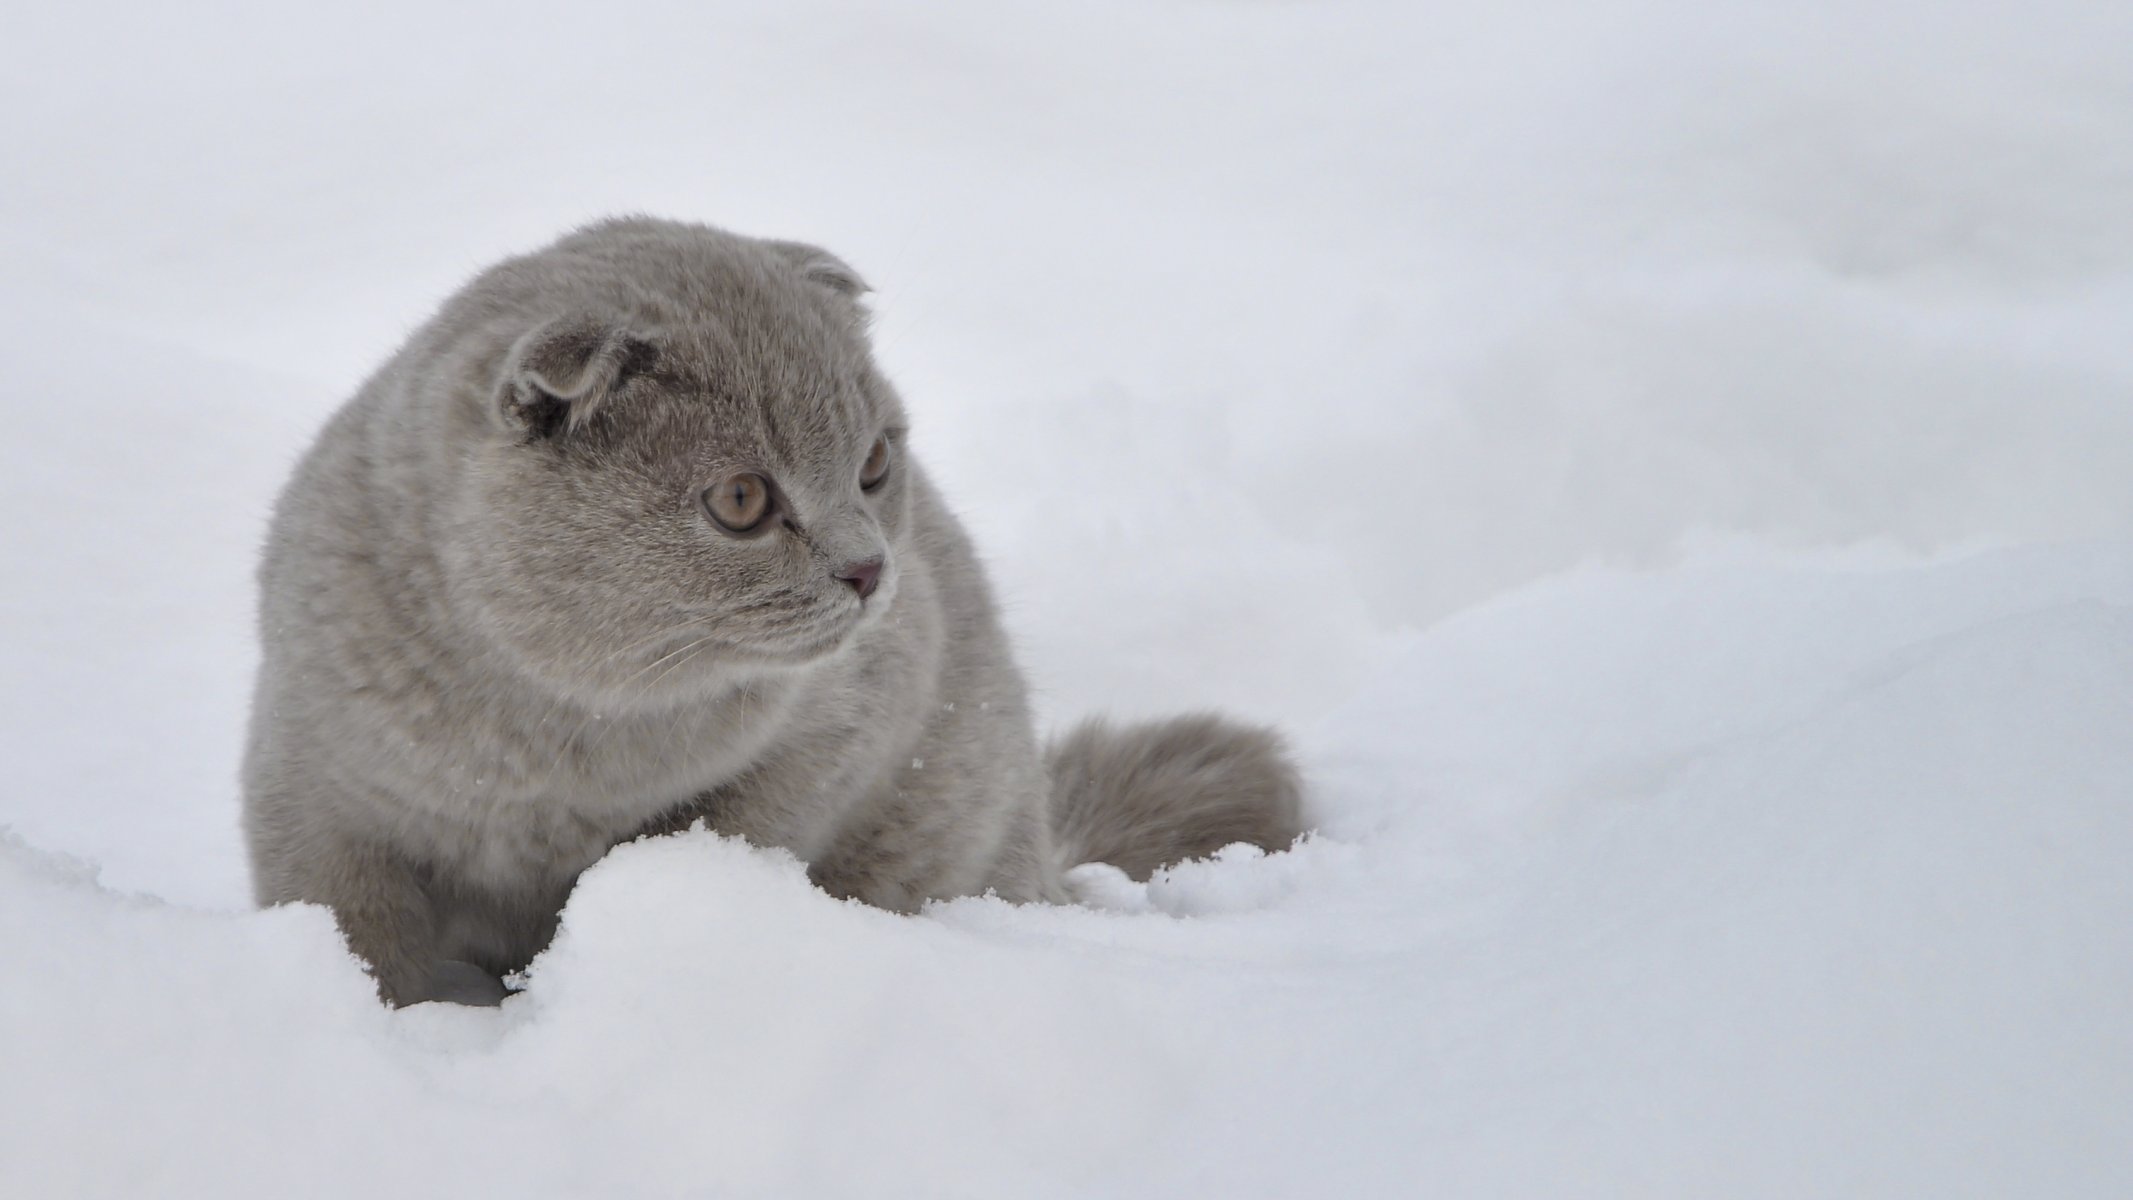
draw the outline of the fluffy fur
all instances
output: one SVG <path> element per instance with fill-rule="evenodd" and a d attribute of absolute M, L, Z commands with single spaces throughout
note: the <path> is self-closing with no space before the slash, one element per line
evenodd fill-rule
<path fill-rule="evenodd" d="M 1116 866 L 1134 879 L 1145 880 L 1164 864 L 1206 856 L 1232 843 L 1247 842 L 1270 848 L 1286 846 L 1301 828 L 1298 779 L 1279 740 L 1270 730 L 1241 726 L 1206 713 L 1121 728 L 1100 719 L 1088 720 L 1048 748 L 1047 761 L 1052 783 L 1050 824 L 1063 853 L 1063 868 L 1095 860 Z"/>
<path fill-rule="evenodd" d="M 262 655 L 244 773 L 245 816 L 259 901 L 326 903 L 390 1002 L 500 999 L 498 976 L 523 966 L 549 939 L 574 879 L 615 843 L 697 822 L 797 854 L 824 889 L 894 910 L 987 890 L 1016 901 L 1062 900 L 1061 868 L 1098 856 L 1139 874 L 1238 839 L 1281 848 L 1299 832 L 1296 777 L 1270 734 L 1199 717 L 1122 733 L 1086 726 L 1041 761 L 1021 680 L 969 541 L 914 459 L 901 401 L 872 364 L 856 272 L 821 249 L 633 218 L 602 223 L 487 271 L 450 299 L 329 423 L 280 497 L 260 574 Z M 725 531 L 706 513 L 705 489 L 742 471 L 770 480 L 774 516 L 744 536 Z M 877 487 L 861 486 L 861 465 L 886 437 L 890 468 Z M 877 559 L 880 576 L 868 596 L 838 577 Z"/>

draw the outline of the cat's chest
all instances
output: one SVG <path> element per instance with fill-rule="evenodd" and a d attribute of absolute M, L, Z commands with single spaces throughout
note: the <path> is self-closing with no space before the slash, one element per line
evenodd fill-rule
<path fill-rule="evenodd" d="M 470 878 L 501 885 L 533 875 L 572 876 L 651 820 L 738 777 L 774 751 L 793 718 L 788 697 L 751 694 L 731 703 L 681 706 L 667 712 L 622 716 L 593 711 L 562 714 L 532 714 L 441 731 L 419 738 L 390 799 L 391 821 L 404 842 L 454 862 Z"/>

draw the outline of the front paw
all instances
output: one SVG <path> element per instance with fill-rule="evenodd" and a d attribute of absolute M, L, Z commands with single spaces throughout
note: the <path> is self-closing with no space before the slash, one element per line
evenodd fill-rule
<path fill-rule="evenodd" d="M 441 960 L 432 967 L 424 994 L 413 1002 L 438 1002 L 487 1007 L 498 1006 L 509 993 L 501 979 L 473 964 L 459 960 Z"/>

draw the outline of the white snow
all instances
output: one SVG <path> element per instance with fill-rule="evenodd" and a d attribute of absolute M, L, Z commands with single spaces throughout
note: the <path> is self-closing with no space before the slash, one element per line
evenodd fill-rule
<path fill-rule="evenodd" d="M 2096 3 L 1103 4 L 432 6 L 393 2 L 339 15 L 229 3 L 24 9 L 0 45 L 0 354 L 9 431 L 0 465 L 0 1195 L 1211 1195 L 2119 1196 L 2133 1179 L 2133 217 L 2133 7 Z M 249 911 L 233 783 L 251 666 L 249 566 L 275 486 L 325 412 L 462 276 L 579 220 L 648 209 L 831 245 L 875 284 L 882 356 L 915 410 L 917 443 L 986 548 L 1047 721 L 1214 705 L 1284 723 L 1306 757 L 1321 833 L 1288 855 L 1230 852 L 1140 885 L 1100 866 L 1076 872 L 1074 909 L 960 901 L 908 919 L 828 900 L 787 859 L 701 834 L 624 847 L 587 875 L 526 992 L 498 1011 L 381 1009 L 321 910 Z"/>

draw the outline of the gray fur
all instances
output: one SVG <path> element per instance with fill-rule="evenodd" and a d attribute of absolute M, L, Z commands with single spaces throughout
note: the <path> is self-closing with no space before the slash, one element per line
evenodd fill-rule
<path fill-rule="evenodd" d="M 1240 837 L 1278 848 L 1296 835 L 1294 775 L 1267 734 L 1203 722 L 1125 735 L 1115 750 L 1086 730 L 1061 747 L 1061 838 L 1024 691 L 971 545 L 910 452 L 901 402 L 871 362 L 858 274 L 822 250 L 669 222 L 630 218 L 594 225 L 484 273 L 450 299 L 330 422 L 281 494 L 260 574 L 262 656 L 244 772 L 245 819 L 259 901 L 327 903 L 389 1002 L 495 1000 L 486 980 L 520 968 L 547 942 L 576 876 L 618 842 L 695 822 L 797 855 L 825 890 L 903 912 L 933 899 L 992 891 L 1017 902 L 1063 900 L 1060 872 L 1098 848 L 1141 869 Z M 698 502 L 705 488 L 741 468 L 773 479 L 786 517 L 745 538 L 714 526 Z M 875 492 L 859 487 L 860 464 L 882 434 L 892 442 L 890 474 Z M 835 574 L 875 555 L 884 559 L 876 591 L 864 601 Z"/>
<path fill-rule="evenodd" d="M 1100 719 L 1088 720 L 1048 748 L 1047 761 L 1052 780 L 1052 827 L 1066 852 L 1063 868 L 1095 860 L 1116 866 L 1134 879 L 1144 880 L 1164 864 L 1207 856 L 1229 844 L 1244 842 L 1270 849 L 1286 848 L 1302 830 L 1300 781 L 1279 738 L 1272 732 L 1201 713 L 1119 729 Z"/>

